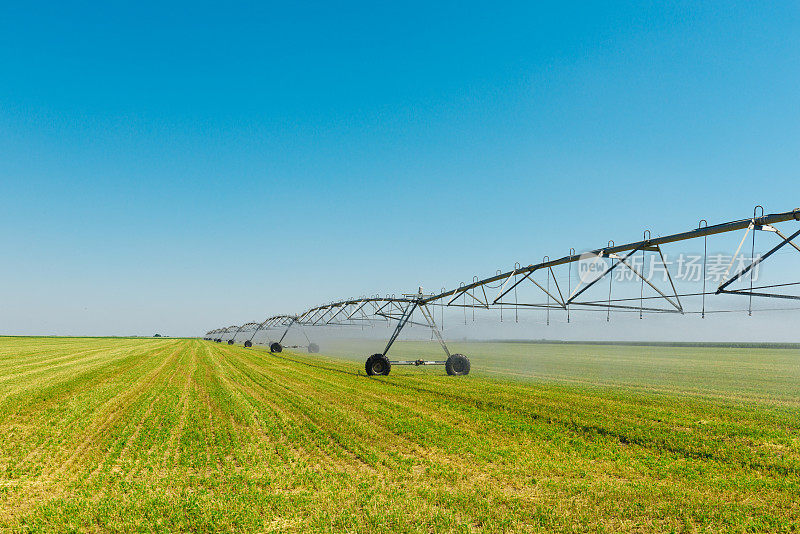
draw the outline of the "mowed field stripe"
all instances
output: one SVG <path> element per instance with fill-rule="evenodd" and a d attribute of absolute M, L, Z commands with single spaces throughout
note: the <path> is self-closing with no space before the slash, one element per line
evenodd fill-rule
<path fill-rule="evenodd" d="M 13 432 L 6 436 L 6 451 L 24 453 L 21 458 L 12 456 L 11 461 L 17 473 L 24 474 L 27 470 L 38 471 L 43 467 L 39 456 L 46 457 L 45 461 L 55 460 L 49 448 L 60 450 L 60 444 L 69 441 L 71 435 L 83 432 L 85 426 L 89 424 L 89 417 L 92 404 L 112 400 L 116 395 L 114 388 L 104 388 L 104 381 L 118 380 L 122 371 L 134 369 L 141 358 L 141 353 L 132 348 L 130 351 L 110 351 L 105 360 L 105 365 L 98 363 L 90 366 L 76 365 L 72 373 L 65 373 L 61 381 L 47 379 L 38 390 L 33 384 L 16 391 L 15 395 L 0 405 L 0 425 L 13 428 Z M 51 416 L 46 424 L 30 424 L 29 421 L 42 420 L 37 414 L 47 414 Z M 32 442 L 35 446 L 30 448 Z"/>
<path fill-rule="evenodd" d="M 15 467 L 21 474 L 18 482 L 33 487 L 37 497 L 49 495 L 53 487 L 69 487 L 70 481 L 78 477 L 85 478 L 96 470 L 92 461 L 98 455 L 106 455 L 111 443 L 117 439 L 117 432 L 123 431 L 130 423 L 131 414 L 142 408 L 151 394 L 148 390 L 154 379 L 171 362 L 169 358 L 183 348 L 173 341 L 171 344 L 145 354 L 139 354 L 138 363 L 130 366 L 128 370 L 134 373 L 130 381 L 118 382 L 116 388 L 105 388 L 105 395 L 95 401 L 94 406 L 84 405 L 87 409 L 79 410 L 81 416 L 72 420 L 70 425 L 62 427 L 37 444 Z M 70 393 L 76 394 L 75 390 L 70 390 L 53 399 L 54 403 Z M 149 364 L 159 364 L 155 369 L 147 371 Z M 43 410 L 53 409 L 44 405 Z M 102 379 L 97 385 L 103 385 Z M 170 357 L 165 357 L 168 352 Z"/>

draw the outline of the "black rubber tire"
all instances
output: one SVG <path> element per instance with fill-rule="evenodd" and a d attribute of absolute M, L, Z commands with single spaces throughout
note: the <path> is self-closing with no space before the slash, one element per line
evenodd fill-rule
<path fill-rule="evenodd" d="M 447 360 L 445 366 L 447 374 L 451 376 L 459 376 L 468 375 L 471 367 L 469 358 L 461 354 L 452 354 Z"/>
<path fill-rule="evenodd" d="M 228 345 L 232 345 L 234 344 L 234 340 L 232 339 L 228 340 L 227 343 Z"/>
<path fill-rule="evenodd" d="M 282 348 L 281 344 L 277 342 L 273 342 L 270 346 L 270 352 L 274 353 L 278 353 L 282 352 Z"/>
<path fill-rule="evenodd" d="M 315 343 L 310 343 L 308 346 L 308 352 L 311 353 L 318 353 L 319 351 L 319 345 L 318 345 Z"/>
<path fill-rule="evenodd" d="M 248 348 L 251 347 L 252 347 L 252 341 L 248 340 L 247 339 L 244 343 L 244 347 Z"/>
<path fill-rule="evenodd" d="M 218 343 L 222 341 L 221 340 L 220 338 L 216 338 L 218 339 L 214 339 L 216 340 L 214 341 Z"/>
<path fill-rule="evenodd" d="M 385 376 L 389 374 L 391 370 L 391 364 L 387 358 L 382 354 L 374 354 L 368 358 L 365 364 L 365 370 L 368 376 Z"/>

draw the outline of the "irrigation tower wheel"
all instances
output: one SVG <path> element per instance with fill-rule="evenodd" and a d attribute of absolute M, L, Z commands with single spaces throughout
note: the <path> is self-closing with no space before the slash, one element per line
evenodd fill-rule
<path fill-rule="evenodd" d="M 447 360 L 445 366 L 447 374 L 453 376 L 468 375 L 470 371 L 470 360 L 465 356 L 461 354 L 452 354 Z"/>
<path fill-rule="evenodd" d="M 244 347 L 248 348 L 251 347 L 252 347 L 252 341 L 248 340 L 247 339 L 244 343 Z"/>
<path fill-rule="evenodd" d="M 278 353 L 282 352 L 282 348 L 281 344 L 277 342 L 273 342 L 270 346 L 270 351 L 274 353 Z"/>
<path fill-rule="evenodd" d="M 387 358 L 382 354 L 378 353 L 379 354 L 374 354 L 367 359 L 365 366 L 366 373 L 370 376 L 385 376 L 389 374 L 391 370 L 391 364 Z"/>

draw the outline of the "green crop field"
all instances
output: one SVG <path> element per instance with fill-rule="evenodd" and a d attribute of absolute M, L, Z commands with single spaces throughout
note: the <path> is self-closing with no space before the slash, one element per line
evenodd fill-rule
<path fill-rule="evenodd" d="M 471 356 L 474 372 L 466 377 L 446 377 L 442 368 L 395 368 L 389 377 L 364 377 L 362 353 L 351 361 L 338 356 L 269 352 L 196 340 L 142 339 L 0 338 L 0 529 L 15 531 L 171 531 L 350 532 L 797 531 L 800 525 L 800 350 L 475 343 L 455 347 Z M 435 357 L 436 346 L 411 342 L 397 344 L 395 357 Z"/>

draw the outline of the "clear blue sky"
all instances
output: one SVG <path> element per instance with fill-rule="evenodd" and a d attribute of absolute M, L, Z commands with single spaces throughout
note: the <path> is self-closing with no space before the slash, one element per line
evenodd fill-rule
<path fill-rule="evenodd" d="M 0 174 L 2 180 L 0 322 L 1 333 L 194 334 L 224 323 L 239 323 L 352 295 L 448 285 L 550 255 L 639 237 L 642 227 L 664 234 L 692 227 L 702 216 L 712 222 L 747 216 L 757 202 L 773 212 L 800 206 L 800 6 L 797 2 L 643 3 L 399 3 L 182 3 L 144 2 L 4 3 L 0 8 Z"/>

